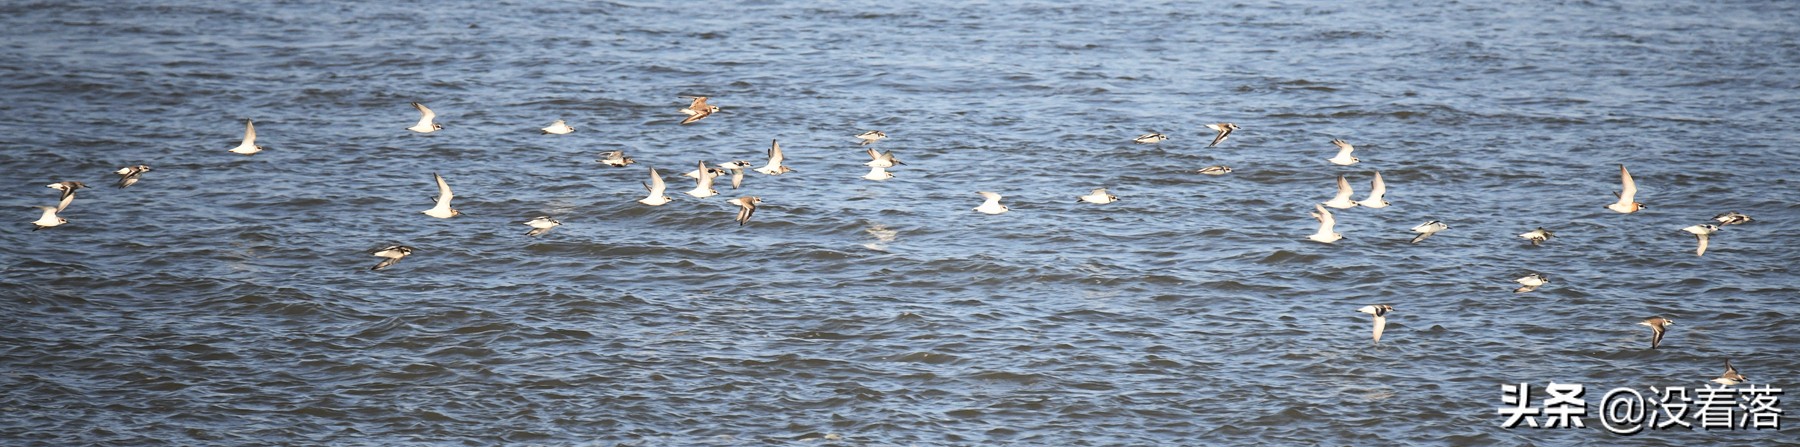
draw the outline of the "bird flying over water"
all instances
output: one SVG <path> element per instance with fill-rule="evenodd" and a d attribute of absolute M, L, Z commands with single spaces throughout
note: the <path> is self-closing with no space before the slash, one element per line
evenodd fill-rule
<path fill-rule="evenodd" d="M 1541 227 L 1539 227 L 1534 230 L 1519 235 L 1520 237 L 1530 241 L 1532 245 L 1537 246 L 1555 235 L 1553 233 Z"/>
<path fill-rule="evenodd" d="M 1385 316 L 1393 311 L 1391 305 L 1381 304 L 1379 305 L 1369 305 L 1358 309 L 1358 312 L 1369 314 L 1373 316 L 1373 336 L 1374 344 L 1378 344 L 1385 329 L 1386 321 Z"/>
<path fill-rule="evenodd" d="M 1731 364 L 1728 359 L 1726 362 L 1726 371 L 1718 378 L 1711 380 L 1713 382 L 1728 386 L 1741 384 L 1748 381 L 1747 377 L 1739 373 Z"/>
<path fill-rule="evenodd" d="M 872 144 L 882 139 L 888 138 L 884 132 L 877 130 L 871 130 L 854 136 L 859 139 L 859 145 L 867 145 Z"/>
<path fill-rule="evenodd" d="M 1696 236 L 1698 243 L 1696 251 L 1696 256 L 1702 256 L 1707 249 L 1710 236 L 1716 233 L 1721 229 L 1717 226 L 1706 224 L 1699 224 L 1683 228 L 1683 230 Z"/>
<path fill-rule="evenodd" d="M 444 178 L 439 174 L 434 172 L 433 176 L 438 190 L 438 195 L 434 198 L 435 206 L 431 209 L 420 211 L 428 216 L 447 219 L 462 214 L 462 212 L 451 207 L 450 202 L 454 196 L 449 186 Z"/>
<path fill-rule="evenodd" d="M 256 134 L 252 120 L 247 120 L 245 135 L 240 145 L 228 151 L 230 152 L 247 155 L 253 154 L 262 151 L 264 148 L 255 144 Z"/>
<path fill-rule="evenodd" d="M 143 173 L 151 171 L 151 167 L 144 165 L 137 165 L 119 169 L 114 173 L 121 177 L 115 185 L 121 188 L 128 187 L 138 182 Z"/>
<path fill-rule="evenodd" d="M 1620 192 L 1615 193 L 1618 198 L 1618 202 L 1606 206 L 1606 208 L 1620 213 L 1632 213 L 1645 208 L 1644 204 L 1634 201 L 1637 188 L 1632 177 L 1626 169 L 1624 165 L 1620 165 L 1620 173 L 1622 186 Z"/>
<path fill-rule="evenodd" d="M 651 182 L 643 184 L 649 193 L 646 198 L 637 201 L 650 206 L 660 206 L 673 200 L 665 194 L 666 189 L 666 185 L 663 179 L 657 171 L 652 167 L 650 170 Z"/>
<path fill-rule="evenodd" d="M 1364 200 L 1356 202 L 1359 206 L 1378 209 L 1387 207 L 1391 204 L 1383 198 L 1387 190 L 1387 186 L 1380 172 L 1376 171 L 1372 182 L 1372 186 L 1369 195 Z"/>
<path fill-rule="evenodd" d="M 691 104 L 679 111 L 688 116 L 678 124 L 684 125 L 692 123 L 699 120 L 707 117 L 721 109 L 719 107 L 707 104 L 709 97 L 703 96 L 681 96 L 681 98 L 687 98 L 692 100 Z"/>
<path fill-rule="evenodd" d="M 371 254 L 378 257 L 388 258 L 373 266 L 370 270 L 375 271 L 384 269 L 398 262 L 403 258 L 411 254 L 415 250 L 411 247 L 402 245 L 393 245 L 374 250 Z"/>
<path fill-rule="evenodd" d="M 1097 188 L 1091 191 L 1089 195 L 1079 196 L 1077 203 L 1084 202 L 1099 204 L 1107 204 L 1120 200 L 1117 196 L 1107 192 L 1105 188 Z"/>
<path fill-rule="evenodd" d="M 1447 224 L 1437 220 L 1432 220 L 1419 225 L 1412 228 L 1412 231 L 1420 234 L 1409 241 L 1415 244 L 1438 232 L 1448 229 Z"/>
<path fill-rule="evenodd" d="M 687 191 L 686 194 L 694 197 L 701 198 L 710 197 L 718 194 L 713 186 L 715 175 L 705 164 L 703 160 L 698 163 L 698 172 L 696 186 L 693 190 Z"/>
<path fill-rule="evenodd" d="M 635 163 L 634 159 L 625 155 L 622 150 L 615 150 L 601 153 L 596 161 L 613 167 L 623 167 Z"/>
<path fill-rule="evenodd" d="M 1355 148 L 1351 145 L 1343 140 L 1339 139 L 1335 139 L 1330 142 L 1339 148 L 1339 152 L 1332 158 L 1327 160 L 1333 164 L 1349 166 L 1358 163 L 1359 159 L 1350 155 Z"/>
<path fill-rule="evenodd" d="M 1232 123 L 1219 123 L 1217 124 L 1207 124 L 1206 127 L 1215 131 L 1217 135 L 1207 147 L 1214 147 L 1225 140 L 1232 132 L 1240 128 Z"/>
<path fill-rule="evenodd" d="M 1203 168 L 1197 171 L 1199 174 L 1214 175 L 1223 175 L 1233 172 L 1230 167 L 1222 165 L 1216 165 Z"/>
<path fill-rule="evenodd" d="M 739 211 L 735 219 L 741 226 L 745 225 L 750 218 L 752 217 L 758 206 L 762 201 L 759 197 L 751 196 L 746 196 L 729 200 L 728 203 L 739 206 Z"/>
<path fill-rule="evenodd" d="M 551 134 L 562 135 L 571 133 L 576 130 L 572 127 L 567 125 L 564 120 L 559 119 L 556 120 L 550 125 L 541 129 L 542 134 Z"/>
<path fill-rule="evenodd" d="M 545 233 L 557 226 L 561 226 L 561 222 L 548 216 L 539 216 L 531 220 L 522 223 L 534 229 L 528 231 L 527 236 L 537 236 Z"/>
<path fill-rule="evenodd" d="M 56 208 L 57 212 L 63 211 L 73 200 L 77 189 L 83 189 L 88 187 L 84 183 L 76 181 L 65 181 L 46 185 L 47 187 L 58 190 L 61 192 L 58 204 Z"/>
<path fill-rule="evenodd" d="M 1523 286 L 1514 290 L 1515 293 L 1524 293 L 1533 291 L 1542 286 L 1551 282 L 1548 278 L 1537 273 L 1533 273 L 1515 280 Z"/>
<path fill-rule="evenodd" d="M 987 199 L 982 204 L 973 210 L 979 212 L 992 215 L 1004 213 L 1010 210 L 1009 208 L 1000 204 L 1001 195 L 993 192 L 978 192 L 976 193 Z"/>
<path fill-rule="evenodd" d="M 1713 217 L 1713 220 L 1720 222 L 1720 226 L 1743 224 L 1755 221 L 1750 216 L 1734 211 L 1719 214 Z"/>
<path fill-rule="evenodd" d="M 37 206 L 42 212 L 41 218 L 33 222 L 34 227 L 33 231 L 54 227 L 67 223 L 67 219 L 57 216 L 57 207 L 47 206 Z"/>
<path fill-rule="evenodd" d="M 1345 209 L 1355 207 L 1359 204 L 1351 199 L 1353 192 L 1351 187 L 1345 176 L 1340 175 L 1337 179 L 1337 194 L 1330 200 L 1323 203 L 1326 206 L 1341 209 Z"/>
<path fill-rule="evenodd" d="M 1329 244 L 1344 238 L 1340 233 L 1333 231 L 1335 224 L 1335 219 L 1330 212 L 1323 205 L 1315 204 L 1316 211 L 1311 214 L 1320 224 L 1318 231 L 1314 234 L 1308 237 L 1311 240 Z"/>
<path fill-rule="evenodd" d="M 409 130 L 420 133 L 429 133 L 443 129 L 442 125 L 434 122 L 436 115 L 433 111 L 421 103 L 414 102 L 410 104 L 421 113 L 421 117 L 415 125 L 407 128 Z"/>
<path fill-rule="evenodd" d="M 781 164 L 784 162 L 784 156 L 780 146 L 777 140 L 772 140 L 771 148 L 768 151 L 769 163 L 762 168 L 755 169 L 758 172 L 770 175 L 777 175 L 793 171 L 788 167 Z"/>
<path fill-rule="evenodd" d="M 1667 326 L 1672 325 L 1674 321 L 1661 317 L 1651 317 L 1637 324 L 1650 327 L 1653 331 L 1652 338 L 1652 344 L 1651 349 L 1657 348 L 1665 335 Z"/>
<path fill-rule="evenodd" d="M 1140 144 L 1152 144 L 1159 143 L 1168 139 L 1166 135 L 1153 131 L 1153 132 L 1139 136 L 1133 139 L 1134 142 Z"/>

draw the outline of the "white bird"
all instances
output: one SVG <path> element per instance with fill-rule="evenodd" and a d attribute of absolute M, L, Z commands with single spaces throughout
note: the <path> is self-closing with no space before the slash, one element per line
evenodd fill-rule
<path fill-rule="evenodd" d="M 885 153 L 879 152 L 872 148 L 866 148 L 866 152 L 871 159 L 869 162 L 864 162 L 865 166 L 884 168 L 890 168 L 899 165 L 905 165 L 893 155 L 891 150 Z"/>
<path fill-rule="evenodd" d="M 595 161 L 614 167 L 623 167 L 635 163 L 634 159 L 625 155 L 621 149 L 616 151 L 610 151 L 599 154 L 600 158 Z"/>
<path fill-rule="evenodd" d="M 740 207 L 735 219 L 742 227 L 752 217 L 758 206 L 762 201 L 759 197 L 750 196 L 731 199 L 727 202 Z"/>
<path fill-rule="evenodd" d="M 61 191 L 59 202 L 56 208 L 57 212 L 63 211 L 73 200 L 77 189 L 83 189 L 88 187 L 84 183 L 76 181 L 65 181 L 46 185 L 47 187 Z"/>
<path fill-rule="evenodd" d="M 522 223 L 533 228 L 525 235 L 530 236 L 537 236 L 545 233 L 557 226 L 561 226 L 561 222 L 548 216 L 539 216 L 531 220 Z"/>
<path fill-rule="evenodd" d="M 373 266 L 370 270 L 374 271 L 386 268 L 398 262 L 403 258 L 411 254 L 414 248 L 402 245 L 392 245 L 375 250 L 371 252 L 374 256 L 388 258 Z"/>
<path fill-rule="evenodd" d="M 1378 170 L 1373 177 L 1370 193 L 1364 200 L 1357 202 L 1358 205 L 1369 208 L 1383 208 L 1390 205 L 1389 201 L 1384 200 L 1384 196 L 1387 191 L 1387 186 Z"/>
<path fill-rule="evenodd" d="M 1196 171 L 1201 174 L 1212 175 L 1223 175 L 1233 172 L 1230 167 L 1222 165 L 1217 165 L 1211 166 Z"/>
<path fill-rule="evenodd" d="M 36 207 L 44 212 L 39 219 L 33 222 L 34 226 L 34 231 L 57 226 L 67 223 L 67 219 L 57 216 L 57 207 L 45 206 Z"/>
<path fill-rule="evenodd" d="M 1350 198 L 1353 192 L 1349 183 L 1345 177 L 1340 175 L 1337 180 L 1337 193 L 1330 201 L 1324 202 L 1324 205 L 1334 208 L 1343 209 L 1351 208 L 1357 206 L 1357 203 Z"/>
<path fill-rule="evenodd" d="M 1530 292 L 1550 282 L 1548 278 L 1537 273 L 1533 273 L 1515 280 L 1523 286 L 1514 290 L 1515 293 L 1523 293 Z"/>
<path fill-rule="evenodd" d="M 679 123 L 683 125 L 691 123 L 707 117 L 721 109 L 719 107 L 710 105 L 705 102 L 710 98 L 703 96 L 681 96 L 681 98 L 687 98 L 692 100 L 690 105 L 679 111 L 688 117 Z"/>
<path fill-rule="evenodd" d="M 121 188 L 128 187 L 138 182 L 142 174 L 151 171 L 151 167 L 144 165 L 136 165 L 119 169 L 114 173 L 121 177 L 115 185 Z"/>
<path fill-rule="evenodd" d="M 244 138 L 241 144 L 235 148 L 229 150 L 230 152 L 247 155 L 253 154 L 262 151 L 262 147 L 255 144 L 256 134 L 252 120 L 247 120 L 246 125 L 246 129 Z"/>
<path fill-rule="evenodd" d="M 1710 236 L 1718 232 L 1721 229 L 1717 226 L 1709 224 L 1700 224 L 1683 228 L 1684 231 L 1694 234 L 1698 240 L 1698 244 L 1696 252 L 1696 256 L 1703 256 L 1708 246 Z"/>
<path fill-rule="evenodd" d="M 1105 188 L 1096 188 L 1088 195 L 1078 197 L 1077 203 L 1084 202 L 1099 204 L 1107 204 L 1120 200 L 1117 196 L 1107 192 Z"/>
<path fill-rule="evenodd" d="M 1153 144 L 1165 141 L 1169 138 L 1165 135 L 1157 132 L 1152 132 L 1148 134 L 1141 135 L 1133 139 L 1134 142 L 1140 144 Z"/>
<path fill-rule="evenodd" d="M 543 134 L 551 134 L 562 135 L 571 133 L 576 130 L 572 127 L 567 125 L 564 120 L 555 120 L 551 125 L 550 125 L 541 129 Z"/>
<path fill-rule="evenodd" d="M 1528 240 L 1535 246 L 1539 245 L 1555 235 L 1553 233 L 1541 227 L 1539 227 L 1531 231 L 1520 234 L 1520 237 Z"/>
<path fill-rule="evenodd" d="M 1437 220 L 1432 220 L 1412 228 L 1412 231 L 1420 234 L 1412 239 L 1410 243 L 1417 243 L 1438 232 L 1448 229 L 1447 224 Z"/>
<path fill-rule="evenodd" d="M 745 169 L 740 167 L 738 168 L 730 168 L 731 175 L 731 185 L 734 190 L 739 189 L 744 178 Z"/>
<path fill-rule="evenodd" d="M 698 165 L 699 174 L 697 177 L 697 183 L 694 189 L 686 192 L 688 195 L 699 198 L 703 198 L 713 196 L 719 194 L 713 187 L 713 181 L 716 174 L 709 170 L 702 160 Z"/>
<path fill-rule="evenodd" d="M 859 145 L 866 145 L 874 143 L 882 139 L 888 138 L 884 132 L 877 130 L 872 130 L 856 135 L 856 137 L 860 140 Z"/>
<path fill-rule="evenodd" d="M 986 198 L 982 204 L 974 209 L 974 211 L 989 214 L 1000 214 L 1009 211 L 1009 208 L 999 203 L 1003 196 L 996 193 L 983 191 L 976 193 Z"/>
<path fill-rule="evenodd" d="M 1622 190 L 1616 194 L 1619 202 L 1606 206 L 1606 208 L 1620 213 L 1632 213 L 1645 208 L 1644 204 L 1634 201 L 1637 188 L 1633 179 L 1625 167 L 1621 163 L 1620 171 L 1622 186 Z"/>
<path fill-rule="evenodd" d="M 708 174 L 712 175 L 714 178 L 727 174 L 726 170 L 715 167 L 707 167 Z M 696 179 L 700 178 L 700 171 L 698 170 L 693 170 L 683 173 L 682 176 Z"/>
<path fill-rule="evenodd" d="M 1217 132 L 1215 137 L 1207 147 L 1213 147 L 1224 141 L 1232 132 L 1240 128 L 1232 123 L 1219 123 L 1217 124 L 1207 124 L 1206 127 Z"/>
<path fill-rule="evenodd" d="M 770 161 L 762 168 L 755 169 L 758 172 L 770 175 L 778 175 L 792 171 L 789 167 L 783 166 L 784 156 L 777 140 L 772 140 L 772 147 L 768 150 L 768 154 Z"/>
<path fill-rule="evenodd" d="M 1335 224 L 1335 219 L 1329 211 L 1322 205 L 1315 204 L 1316 211 L 1311 214 L 1320 224 L 1318 231 L 1314 234 L 1308 237 L 1311 240 L 1326 243 L 1332 243 L 1343 238 L 1342 234 L 1333 231 Z"/>
<path fill-rule="evenodd" d="M 1348 143 L 1340 139 L 1335 139 L 1330 142 L 1339 148 L 1338 153 L 1328 161 L 1334 164 L 1347 166 L 1359 163 L 1359 159 L 1350 155 L 1355 148 Z"/>
<path fill-rule="evenodd" d="M 652 167 L 650 170 L 651 181 L 644 185 L 649 194 L 646 198 L 637 201 L 650 206 L 660 206 L 673 200 L 665 195 L 666 189 L 666 185 L 663 179 L 657 171 Z"/>
<path fill-rule="evenodd" d="M 435 172 L 433 174 L 438 190 L 438 195 L 434 199 L 436 205 L 432 208 L 421 212 L 429 216 L 439 218 L 450 218 L 462 214 L 462 212 L 451 207 L 450 204 L 453 197 L 454 197 L 450 187 L 442 176 Z"/>
<path fill-rule="evenodd" d="M 409 130 L 420 133 L 428 133 L 440 130 L 444 127 L 434 122 L 436 115 L 433 111 L 424 105 L 418 102 L 414 102 L 410 104 L 421 113 L 421 118 L 415 125 L 407 128 Z"/>
<path fill-rule="evenodd" d="M 1356 311 L 1369 314 L 1373 316 L 1373 334 L 1374 344 L 1378 344 L 1385 329 L 1386 321 L 1385 316 L 1394 310 L 1389 304 L 1363 306 Z"/>
<path fill-rule="evenodd" d="M 870 180 L 880 181 L 890 179 L 894 177 L 894 174 L 881 167 L 872 167 L 870 172 L 864 175 L 862 178 Z"/>

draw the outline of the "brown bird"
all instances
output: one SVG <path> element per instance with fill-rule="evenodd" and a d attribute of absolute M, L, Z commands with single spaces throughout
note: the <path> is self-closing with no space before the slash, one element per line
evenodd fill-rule
<path fill-rule="evenodd" d="M 689 116 L 679 123 L 683 125 L 689 124 L 707 117 L 721 109 L 719 107 L 710 105 L 706 103 L 708 97 L 704 96 L 682 96 L 682 98 L 688 98 L 692 99 L 691 105 L 679 111 Z"/>
<path fill-rule="evenodd" d="M 1674 323 L 1672 320 L 1661 317 L 1652 317 L 1642 321 L 1638 324 L 1650 327 L 1653 331 L 1652 345 L 1652 349 L 1657 348 L 1664 337 L 1666 332 L 1666 327 Z"/>

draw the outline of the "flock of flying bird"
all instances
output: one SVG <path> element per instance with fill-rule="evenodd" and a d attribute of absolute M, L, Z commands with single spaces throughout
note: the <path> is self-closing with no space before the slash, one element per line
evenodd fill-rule
<path fill-rule="evenodd" d="M 1378 170 L 1372 178 L 1369 195 L 1361 201 L 1351 199 L 1354 193 L 1346 176 L 1337 177 L 1337 193 L 1329 200 L 1316 204 L 1312 215 L 1319 223 L 1319 229 L 1307 239 L 1328 244 L 1343 239 L 1343 234 L 1333 231 L 1336 221 L 1329 208 L 1384 208 L 1391 204 L 1383 198 L 1388 188 Z M 685 193 L 698 199 L 718 195 L 713 179 L 730 173 L 733 190 L 740 186 L 751 163 L 739 160 L 711 166 L 700 160 L 696 169 L 683 175 L 697 180 L 695 188 Z M 36 207 L 42 211 L 33 231 L 59 226 L 69 222 L 59 214 L 71 204 L 78 189 L 88 188 L 82 181 L 64 181 L 46 185 L 61 192 L 58 205 Z M 1705 254 L 1710 237 L 1724 226 L 1753 222 L 1752 217 L 1733 211 L 1713 216 L 1717 224 L 1698 224 L 1681 229 L 1697 237 L 1696 256 Z M 1629 215 L 1646 207 L 1635 200 L 1636 184 L 1624 165 L 1620 165 L 1621 191 L 1615 193 L 1618 201 L 1604 208 Z M 450 205 L 454 195 L 444 176 L 432 173 L 438 192 L 434 207 L 420 212 L 434 218 L 450 219 L 463 213 Z M 863 163 L 872 170 L 861 178 L 878 181 L 894 178 L 887 169 L 904 164 L 893 153 L 864 148 L 871 161 Z M 687 117 L 678 124 L 687 125 L 705 118 L 721 110 L 704 96 L 682 96 L 692 101 L 679 111 Z M 660 206 L 674 200 L 665 194 L 667 186 L 661 174 L 652 166 L 649 181 L 643 184 L 649 195 L 637 202 L 650 206 Z M 393 245 L 373 250 L 371 254 L 384 259 L 370 269 L 381 271 L 413 253 L 414 247 Z M 1373 341 L 1379 345 L 1388 315 L 1395 310 L 1389 304 L 1364 305 L 1356 311 L 1374 316 Z M 772 140 L 767 165 L 752 170 L 772 177 L 793 171 L 784 162 L 779 142 Z M 442 130 L 434 111 L 416 101 L 411 104 L 421 115 L 417 123 L 405 129 L 422 134 Z M 743 196 L 727 201 L 739 208 L 734 220 L 740 225 L 747 224 L 763 200 L 757 196 Z M 118 188 L 133 186 L 152 167 L 137 164 L 116 170 Z M 1351 155 L 1356 147 L 1338 138 L 1330 141 L 1339 150 L 1328 162 L 1346 167 L 1362 161 Z M 1638 323 L 1652 329 L 1651 349 L 1659 346 L 1672 320 L 1657 315 Z M 253 121 L 247 121 L 243 141 L 229 152 L 251 156 L 264 148 L 255 144 L 256 133 Z M 999 202 L 1004 197 L 996 192 L 978 191 L 986 200 L 972 210 L 987 214 L 1001 214 L 1010 210 Z M 527 236 L 539 236 L 562 224 L 551 216 L 539 216 L 522 223 L 530 227 Z M 1415 244 L 1450 227 L 1442 221 L 1432 220 L 1411 228 L 1417 234 L 1410 242 Z M 1208 148 L 1218 146 L 1240 127 L 1230 122 L 1205 125 L 1215 133 Z M 1120 199 L 1101 187 L 1077 198 L 1077 203 L 1109 204 Z M 621 150 L 602 153 L 596 161 L 612 167 L 623 167 L 636 163 Z M 1534 273 L 1515 280 L 1522 285 L 1513 292 L 1528 293 L 1551 282 L 1547 277 Z M 1726 373 L 1711 381 L 1732 386 L 1748 380 L 1726 361 Z M 1519 235 L 1535 246 L 1549 240 L 1555 234 L 1541 227 Z M 543 134 L 564 135 L 576 130 L 561 119 L 541 129 Z M 864 147 L 888 137 L 883 131 L 870 131 L 855 136 Z M 1138 144 L 1158 144 L 1170 138 L 1154 131 L 1132 139 Z M 1197 170 L 1199 174 L 1222 175 L 1232 172 L 1228 166 L 1216 165 Z"/>

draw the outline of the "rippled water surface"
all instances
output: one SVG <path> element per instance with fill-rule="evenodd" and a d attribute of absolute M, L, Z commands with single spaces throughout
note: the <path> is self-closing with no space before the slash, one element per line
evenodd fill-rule
<path fill-rule="evenodd" d="M 733 4 L 486 2 L 61 2 L 0 5 L 0 186 L 7 209 L 0 238 L 0 445 L 1306 445 L 1561 445 L 1621 442 L 1590 419 L 1586 430 L 1500 429 L 1500 383 L 1585 383 L 1592 404 L 1610 387 L 1700 386 L 1730 360 L 1757 383 L 1793 385 L 1800 367 L 1795 171 L 1800 170 L 1800 5 L 1790 2 L 1328 2 L 1173 4 L 1110 0 L 1068 3 L 758 1 Z M 764 150 L 778 138 L 795 173 L 749 176 L 741 189 L 696 200 L 683 173 L 702 160 L 764 162 Z M 1389 182 L 1392 207 L 1336 211 L 1344 240 L 1329 246 L 1304 239 L 1317 225 L 1307 214 L 1347 174 L 1360 200 L 1376 170 Z M 1629 441 L 1651 445 L 1793 443 L 1790 430 L 1649 432 Z M 867 181 L 855 134 L 877 128 L 904 163 L 887 182 Z M 28 222 L 58 198 L 44 183 L 86 181 L 60 227 L 33 232 Z M 1735 209 L 1758 220 L 1721 231 L 1701 258 L 1683 227 Z M 1647 210 L 1626 216 L 1608 211 L 1621 162 L 1635 174 Z M 448 178 L 464 217 L 427 217 L 434 171 Z M 680 95 L 709 95 L 722 112 L 682 127 Z M 669 179 L 673 204 L 641 206 L 649 165 Z M 374 273 L 368 251 L 392 243 L 418 248 L 394 267 Z M 1365 304 L 1396 307 L 1380 347 L 1371 347 Z M 413 134 L 413 100 L 435 108 L 444 131 Z M 115 189 L 108 172 L 137 163 L 154 167 L 135 187 Z M 1656 314 L 1677 321 L 1659 350 L 1637 321 Z M 246 118 L 255 120 L 264 153 L 232 155 Z M 730 196 L 764 198 L 749 225 L 736 225 Z M 1360 165 L 1329 165 L 1334 137 L 1355 143 Z M 1009 214 L 978 215 L 979 190 L 1004 193 Z M 1408 228 L 1437 218 L 1451 229 L 1413 246 Z M 547 213 L 566 225 L 534 238 L 520 222 Z M 604 150 L 626 150 L 639 164 L 613 169 L 593 161 Z M 1515 295 L 1513 279 L 1536 271 L 1553 283 Z M 1074 202 L 1097 186 L 1123 198 L 1108 206 Z M 1515 236 L 1541 225 L 1559 236 L 1536 248 Z M 1207 123 L 1242 126 L 1215 149 Z M 558 118 L 579 129 L 568 136 L 536 131 Z M 1158 146 L 1129 142 L 1149 130 L 1172 137 Z M 1215 178 L 1194 170 L 1221 163 L 1235 172 Z"/>

